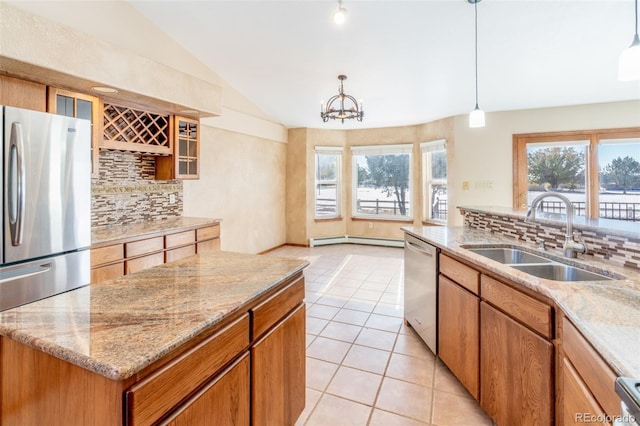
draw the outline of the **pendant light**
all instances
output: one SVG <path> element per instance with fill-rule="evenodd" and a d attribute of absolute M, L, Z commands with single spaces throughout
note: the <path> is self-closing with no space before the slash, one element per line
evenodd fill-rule
<path fill-rule="evenodd" d="M 477 12 L 477 4 L 482 0 L 467 0 L 469 3 L 474 5 L 475 15 L 475 107 L 473 111 L 469 114 L 469 126 L 473 128 L 485 127 L 485 116 L 484 111 L 481 110 L 478 105 L 478 49 Z"/>
<path fill-rule="evenodd" d="M 621 81 L 629 81 L 640 80 L 640 38 L 638 34 L 638 0 L 635 0 L 635 34 L 631 45 L 620 54 L 619 61 L 618 79 Z"/>
<path fill-rule="evenodd" d="M 343 7 L 342 0 L 338 0 L 338 9 L 334 12 L 333 16 L 333 20 L 336 25 L 343 25 L 346 19 L 347 10 Z"/>
<path fill-rule="evenodd" d="M 343 124 L 346 119 L 355 119 L 361 123 L 364 114 L 363 109 L 363 100 L 358 101 L 352 96 L 344 93 L 343 82 L 347 79 L 347 75 L 339 75 L 339 93 L 331 97 L 326 104 L 321 103 L 321 117 L 324 123 L 330 120 L 340 120 Z"/>

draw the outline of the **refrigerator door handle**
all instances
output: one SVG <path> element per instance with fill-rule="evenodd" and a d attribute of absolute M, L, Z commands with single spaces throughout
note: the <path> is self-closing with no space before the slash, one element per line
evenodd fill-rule
<path fill-rule="evenodd" d="M 11 128 L 9 153 L 8 196 L 9 223 L 12 245 L 17 246 L 21 245 L 23 236 L 25 207 L 25 189 L 26 185 L 25 178 L 25 169 L 22 156 L 24 151 L 23 135 L 21 123 L 13 122 Z"/>
<path fill-rule="evenodd" d="M 45 273 L 51 270 L 53 264 L 49 263 L 44 264 L 32 265 L 22 268 L 16 268 L 15 270 L 3 272 L 2 277 L 0 280 L 0 284 L 41 274 Z"/>

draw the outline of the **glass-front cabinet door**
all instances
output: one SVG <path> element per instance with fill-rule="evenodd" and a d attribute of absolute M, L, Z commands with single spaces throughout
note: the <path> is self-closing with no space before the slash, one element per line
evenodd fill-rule
<path fill-rule="evenodd" d="M 52 87 L 48 87 L 47 111 L 54 114 L 77 118 L 86 119 L 91 122 L 91 149 L 92 171 L 92 177 L 98 177 L 98 162 L 99 142 L 102 135 L 102 116 L 101 100 L 97 97 Z"/>

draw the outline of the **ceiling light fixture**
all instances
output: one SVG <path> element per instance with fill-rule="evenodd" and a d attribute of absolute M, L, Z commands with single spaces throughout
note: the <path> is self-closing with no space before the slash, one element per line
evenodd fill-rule
<path fill-rule="evenodd" d="M 472 128 L 485 127 L 485 116 L 484 111 L 481 110 L 478 105 L 478 37 L 477 10 L 477 4 L 482 0 L 467 0 L 469 3 L 474 5 L 475 15 L 475 107 L 473 111 L 469 114 L 469 126 Z"/>
<path fill-rule="evenodd" d="M 93 90 L 98 92 L 105 93 L 113 94 L 118 93 L 118 90 L 114 88 L 110 87 L 102 86 L 93 86 L 92 89 Z"/>
<path fill-rule="evenodd" d="M 343 124 L 345 119 L 356 119 L 361 122 L 363 118 L 364 113 L 362 109 L 363 102 L 361 99 L 358 103 L 353 96 L 345 94 L 343 90 L 343 81 L 347 79 L 347 75 L 340 75 L 337 77 L 340 81 L 339 88 L 339 94 L 333 96 L 328 100 L 327 104 L 321 103 L 321 117 L 323 122 L 327 122 L 329 119 L 340 120 Z M 345 106 L 345 103 L 350 104 L 350 107 Z"/>
<path fill-rule="evenodd" d="M 619 60 L 618 79 L 621 81 L 629 81 L 640 80 L 640 38 L 638 34 L 638 0 L 635 0 L 635 34 L 631 45 L 620 54 Z"/>
<path fill-rule="evenodd" d="M 334 12 L 333 16 L 333 20 L 336 25 L 341 25 L 345 22 L 346 18 L 347 10 L 343 7 L 342 0 L 338 0 L 338 9 Z"/>

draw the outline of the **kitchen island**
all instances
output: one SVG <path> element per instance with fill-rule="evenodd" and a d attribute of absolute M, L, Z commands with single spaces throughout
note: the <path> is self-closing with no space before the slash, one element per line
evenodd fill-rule
<path fill-rule="evenodd" d="M 304 368 L 305 330 L 303 261 L 215 251 L 206 251 L 194 256 L 112 280 L 88 286 L 0 313 L 0 352 L 2 380 L 2 424 L 150 424 L 160 420 L 180 424 L 206 419 L 214 409 L 217 423 L 248 423 L 250 415 L 254 424 L 271 423 L 292 424 L 304 407 Z"/>

